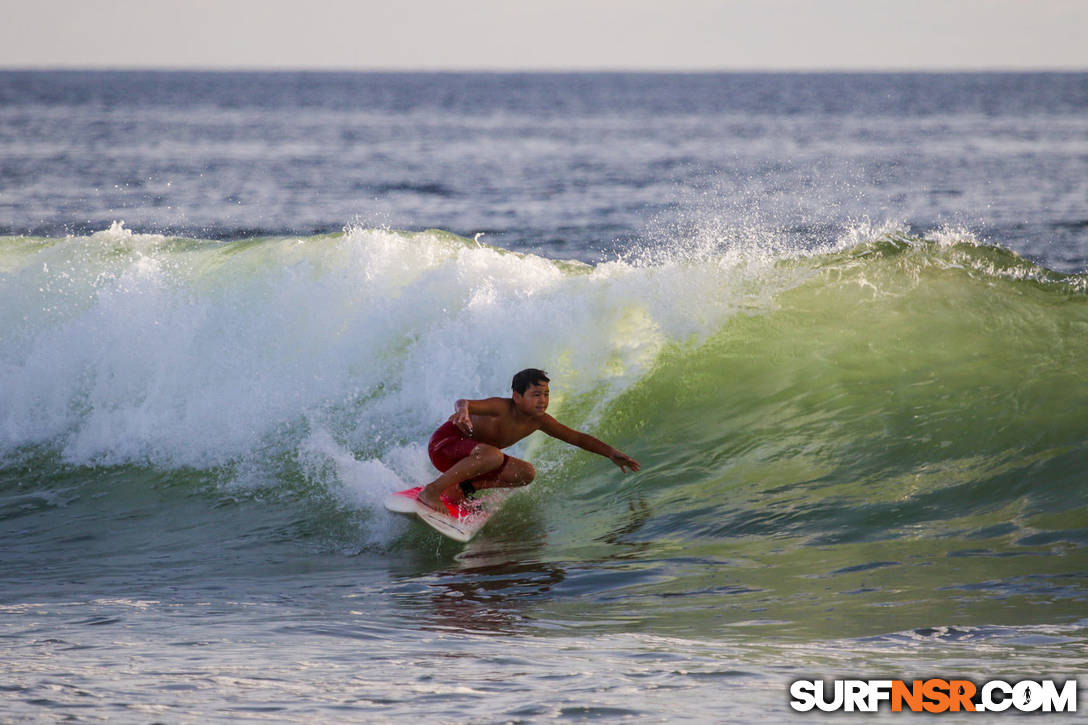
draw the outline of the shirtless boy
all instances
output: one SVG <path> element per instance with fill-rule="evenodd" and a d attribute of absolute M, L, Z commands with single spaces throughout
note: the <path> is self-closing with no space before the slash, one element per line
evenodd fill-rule
<path fill-rule="evenodd" d="M 608 458 L 626 473 L 628 468 L 637 472 L 641 466 L 636 460 L 595 438 L 563 425 L 546 413 L 549 401 L 549 379 L 543 370 L 527 369 L 515 374 L 512 383 L 512 397 L 456 401 L 454 414 L 431 437 L 428 448 L 431 461 L 442 474 L 420 491 L 418 501 L 422 505 L 446 514 L 442 498 L 455 505 L 476 490 L 524 486 L 534 481 L 535 469 L 528 462 L 505 455 L 502 450 L 538 430 L 567 443 Z"/>

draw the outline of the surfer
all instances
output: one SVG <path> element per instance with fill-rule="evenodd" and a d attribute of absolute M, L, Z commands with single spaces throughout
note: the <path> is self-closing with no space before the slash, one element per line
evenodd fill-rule
<path fill-rule="evenodd" d="M 567 443 L 608 458 L 625 472 L 640 470 L 640 464 L 634 459 L 596 438 L 563 425 L 546 413 L 549 401 L 549 379 L 544 371 L 531 368 L 517 372 L 512 381 L 512 398 L 493 397 L 481 400 L 458 400 L 455 404 L 455 412 L 431 437 L 428 447 L 430 459 L 441 475 L 421 490 L 417 498 L 421 504 L 442 513 L 447 513 L 442 498 L 455 505 L 477 490 L 526 486 L 535 479 L 535 469 L 529 462 L 505 455 L 502 450 L 538 430 Z"/>

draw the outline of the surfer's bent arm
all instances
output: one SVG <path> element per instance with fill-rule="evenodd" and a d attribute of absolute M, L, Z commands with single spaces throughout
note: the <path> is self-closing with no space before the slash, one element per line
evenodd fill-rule
<path fill-rule="evenodd" d="M 505 412 L 506 401 L 500 398 L 490 398 L 481 400 L 458 399 L 455 404 L 455 412 L 448 420 L 464 433 L 468 435 L 472 435 L 472 428 L 471 415 L 496 416 Z"/>
<path fill-rule="evenodd" d="M 626 472 L 627 468 L 637 472 L 641 465 L 634 459 L 609 445 L 592 436 L 570 428 L 560 423 L 549 415 L 545 415 L 540 429 L 547 434 L 562 441 L 607 458 Z"/>

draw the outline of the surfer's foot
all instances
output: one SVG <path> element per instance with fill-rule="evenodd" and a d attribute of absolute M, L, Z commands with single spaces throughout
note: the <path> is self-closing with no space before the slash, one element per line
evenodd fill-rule
<path fill-rule="evenodd" d="M 442 497 L 431 492 L 428 492 L 426 487 L 422 489 L 417 497 L 417 501 L 427 507 L 437 512 L 444 512 L 444 506 L 442 502 Z"/>
<path fill-rule="evenodd" d="M 440 514 L 444 514 L 456 519 L 471 515 L 479 510 L 481 503 L 474 495 L 466 495 L 463 488 L 459 486 L 452 486 L 447 489 L 435 499 L 432 492 L 428 492 L 426 487 L 421 489 L 416 501 L 427 509 Z"/>
<path fill-rule="evenodd" d="M 439 506 L 433 506 L 429 504 L 420 497 L 416 499 L 417 510 L 423 510 L 457 519 L 463 518 L 471 513 L 470 509 L 459 505 L 451 501 L 444 495 L 439 498 L 441 502 Z"/>
<path fill-rule="evenodd" d="M 465 495 L 461 488 L 457 486 L 452 487 L 442 494 L 442 499 L 448 503 L 457 506 L 463 505 L 474 500 L 472 496 Z"/>

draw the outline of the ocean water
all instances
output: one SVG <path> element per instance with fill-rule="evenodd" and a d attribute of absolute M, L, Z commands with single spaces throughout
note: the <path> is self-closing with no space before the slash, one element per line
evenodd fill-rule
<path fill-rule="evenodd" d="M 29 720 L 340 722 L 752 721 L 810 719 L 789 709 L 789 683 L 810 678 L 1062 679 L 1086 676 L 1088 638 L 1088 74 L 713 75 L 260 74 L 0 72 L 0 719 Z M 640 459 L 637 475 L 537 434 L 510 450 L 537 466 L 537 482 L 514 495 L 474 541 L 460 545 L 380 506 L 384 494 L 433 478 L 424 443 L 458 398 L 505 395 L 511 373 L 534 365 L 552 374 L 552 414 Z"/>

